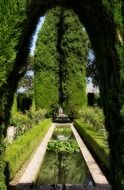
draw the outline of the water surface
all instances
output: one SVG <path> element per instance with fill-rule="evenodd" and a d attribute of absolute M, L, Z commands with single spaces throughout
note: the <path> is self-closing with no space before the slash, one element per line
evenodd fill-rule
<path fill-rule="evenodd" d="M 69 126 L 57 126 L 55 129 L 51 139 L 48 145 L 48 149 L 47 151 L 38 175 L 36 182 L 36 184 L 40 185 L 55 184 L 78 184 L 87 185 L 92 184 L 91 177 L 82 155 L 80 151 L 80 149 L 75 138 L 71 129 Z"/>

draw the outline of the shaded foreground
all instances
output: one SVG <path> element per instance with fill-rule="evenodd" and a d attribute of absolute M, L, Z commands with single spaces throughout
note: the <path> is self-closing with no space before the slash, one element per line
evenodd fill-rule
<path fill-rule="evenodd" d="M 72 185 L 68 184 L 60 184 L 46 185 L 42 186 L 44 185 L 40 185 L 36 186 L 35 184 L 35 188 L 33 185 L 27 184 L 21 184 L 16 187 L 11 187 L 10 190 L 107 190 L 107 188 L 105 187 L 96 187 L 90 186 L 92 187 L 85 185 L 83 185 L 83 186 L 79 184 L 78 186 L 78 184 L 76 185 L 70 184 Z"/>

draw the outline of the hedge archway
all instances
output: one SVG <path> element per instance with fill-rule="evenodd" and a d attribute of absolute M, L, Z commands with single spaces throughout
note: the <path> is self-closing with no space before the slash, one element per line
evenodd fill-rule
<path fill-rule="evenodd" d="M 4 11 L 0 10 L 1 27 L 5 20 L 6 22 L 6 26 L 12 30 L 9 31 L 1 29 L 1 34 L 7 34 L 9 40 L 7 46 L 0 36 L 2 46 L 0 49 L 7 50 L 0 53 L 4 58 L 4 54 L 9 56 L 4 60 L 2 57 L 1 62 L 3 66 L 5 62 L 5 74 L 0 70 L 4 78 L 0 84 L 0 90 L 1 98 L 0 102 L 1 116 L 1 137 L 7 133 L 6 132 L 6 128 L 10 115 L 10 109 L 12 104 L 13 96 L 20 78 L 25 68 L 24 68 L 28 54 L 33 32 L 35 31 L 36 25 L 40 16 L 45 14 L 48 9 L 57 5 L 60 5 L 72 8 L 79 17 L 86 29 L 92 44 L 96 56 L 97 64 L 100 80 L 100 89 L 103 101 L 104 112 L 106 119 L 106 127 L 109 133 L 109 140 L 111 164 L 112 188 L 114 190 L 120 190 L 124 188 L 124 174 L 123 170 L 124 162 L 124 129 L 122 126 L 124 125 L 124 121 L 121 115 L 121 111 L 124 100 L 123 96 L 124 92 L 123 86 L 124 82 L 123 72 L 124 59 L 122 55 L 123 49 L 124 49 L 122 35 L 123 37 L 123 23 L 122 10 L 123 4 L 122 0 L 112 2 L 108 0 L 97 0 L 93 1 L 89 0 L 75 0 L 77 1 L 69 0 L 70 1 L 62 0 L 39 0 L 27 2 L 26 0 L 19 2 L 19 0 L 14 0 L 12 4 L 9 0 L 5 2 L 1 0 L 0 4 Z M 4 166 L 1 166 L 0 171 L 0 179 L 4 188 L 3 175 Z M 4 149 L 1 143 L 0 149 L 4 154 Z M 3 162 L 3 156 L 1 156 L 0 162 Z M 14 55 L 11 58 L 11 50 Z M 5 18 L 2 22 L 2 16 Z M 0 142 L 4 141 L 2 137 Z M 9 50 L 10 54 L 7 54 Z M 12 43 L 10 43 L 12 38 Z"/>

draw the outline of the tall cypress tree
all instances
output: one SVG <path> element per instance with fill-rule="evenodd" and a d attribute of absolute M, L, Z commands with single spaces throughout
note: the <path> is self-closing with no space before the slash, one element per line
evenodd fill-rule
<path fill-rule="evenodd" d="M 38 108 L 46 108 L 50 109 L 51 106 L 56 104 L 58 103 L 59 95 L 58 91 L 59 75 L 58 76 L 59 68 L 59 61 L 58 63 L 59 55 L 57 50 L 58 38 L 58 27 L 60 19 L 60 16 L 61 12 L 59 7 L 55 7 L 55 8 L 49 10 L 46 15 L 45 21 L 40 32 L 39 33 L 38 40 L 36 45 L 36 49 L 34 57 L 35 66 L 34 68 L 35 72 L 34 79 L 35 101 L 37 109 Z"/>
<path fill-rule="evenodd" d="M 62 74 L 62 79 L 61 77 L 63 96 L 64 94 L 63 102 L 63 106 L 65 110 L 68 114 L 72 114 L 74 116 L 80 108 L 81 109 L 87 103 L 86 96 L 86 65 L 88 49 L 88 45 L 89 41 L 86 32 L 83 28 L 83 26 L 80 21 L 78 17 L 75 12 L 71 9 L 64 9 L 63 12 L 63 34 L 61 44 L 63 55 L 61 70 Z"/>
<path fill-rule="evenodd" d="M 45 22 L 39 34 L 39 38 L 37 42 L 35 56 L 34 60 L 35 64 L 35 78 L 34 82 L 35 96 L 36 106 L 43 108 L 50 108 L 50 106 L 59 103 L 64 109 L 65 113 L 71 115 L 75 115 L 78 111 L 80 109 L 86 104 L 86 70 L 86 66 L 88 40 L 86 33 L 83 29 L 83 27 L 79 20 L 78 16 L 72 11 L 74 10 L 57 7 L 50 10 L 47 14 Z"/>

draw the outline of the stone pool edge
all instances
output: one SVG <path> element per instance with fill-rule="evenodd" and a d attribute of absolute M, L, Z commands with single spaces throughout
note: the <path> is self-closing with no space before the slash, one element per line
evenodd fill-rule
<path fill-rule="evenodd" d="M 35 180 L 39 171 L 41 165 L 45 154 L 46 152 L 47 147 L 48 143 L 51 138 L 56 125 L 56 123 L 52 123 L 52 124 L 49 129 L 47 133 L 41 142 L 32 158 L 26 168 L 24 172 L 16 184 L 14 183 L 14 179 L 12 183 L 11 181 L 10 184 L 16 186 L 14 185 L 28 184 L 32 184 Z"/>
<path fill-rule="evenodd" d="M 76 130 L 73 124 L 70 124 L 70 126 L 76 139 L 79 146 L 82 154 L 86 163 L 87 166 L 95 183 L 96 185 L 96 187 L 101 188 L 105 188 L 103 189 L 110 190 L 111 188 L 111 187 L 108 181 L 101 170 L 98 165 L 94 159 L 86 146 Z"/>
<path fill-rule="evenodd" d="M 32 158 L 26 168 L 24 172 L 16 184 L 13 185 L 19 185 L 17 186 L 24 184 L 26 185 L 31 184 L 35 182 L 36 178 L 45 155 L 48 143 L 52 136 L 53 132 L 55 128 L 58 123 L 52 123 L 46 135 L 42 141 L 41 142 Z M 100 189 L 109 190 L 111 189 L 110 185 L 103 173 L 99 167 L 96 162 L 93 158 L 86 146 L 79 135 L 74 126 L 72 123 L 68 123 L 68 124 L 72 130 L 73 133 L 76 139 L 87 166 L 96 185 L 96 188 Z M 61 125 L 60 122 L 59 125 Z M 12 186 L 12 183 L 11 184 Z"/>

